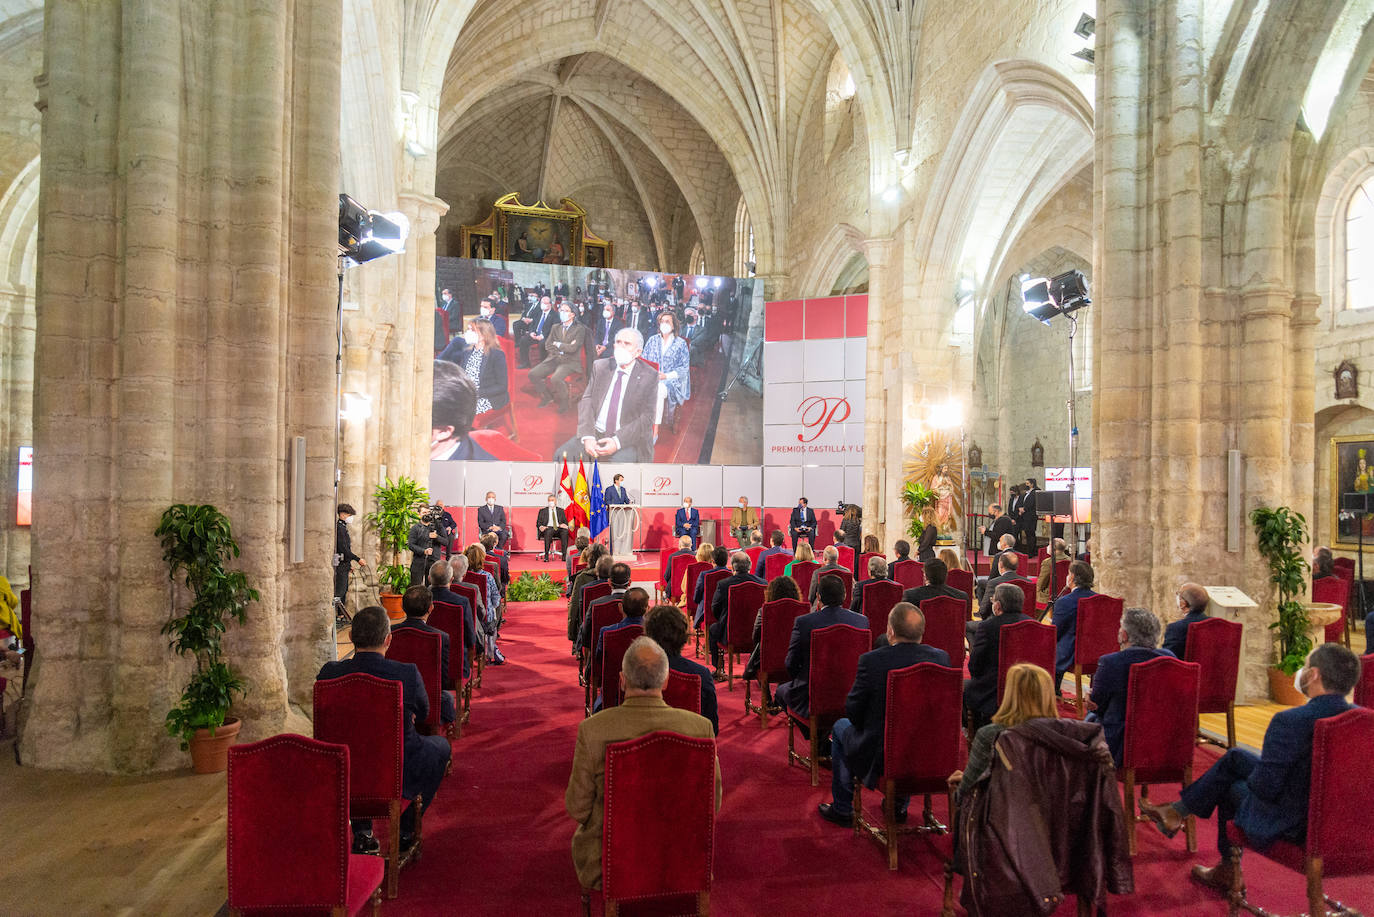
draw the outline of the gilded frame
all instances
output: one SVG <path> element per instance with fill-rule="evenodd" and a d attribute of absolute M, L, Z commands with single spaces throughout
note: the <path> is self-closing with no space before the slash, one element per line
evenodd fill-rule
<path fill-rule="evenodd" d="M 518 193 L 511 193 L 497 200 L 493 206 L 496 225 L 496 250 L 504 261 L 573 265 L 583 265 L 583 234 L 586 212 L 569 199 L 563 199 L 561 209 L 549 207 L 541 201 L 534 205 L 525 205 L 520 202 Z M 532 233 L 539 233 L 536 239 L 526 239 L 528 257 L 522 256 L 513 249 L 522 235 Z M 554 246 L 561 246 L 563 251 L 560 259 Z"/>
<path fill-rule="evenodd" d="M 1341 500 L 1343 493 L 1360 492 L 1362 483 L 1364 492 L 1374 493 L 1374 433 L 1332 437 L 1329 442 L 1330 534 L 1332 548 L 1348 550 L 1358 550 L 1359 539 L 1353 518 L 1345 521 L 1345 532 L 1342 531 Z M 1364 519 L 1366 545 L 1374 544 L 1374 514 Z M 1365 470 L 1361 471 L 1359 465 L 1361 451 L 1365 452 Z"/>

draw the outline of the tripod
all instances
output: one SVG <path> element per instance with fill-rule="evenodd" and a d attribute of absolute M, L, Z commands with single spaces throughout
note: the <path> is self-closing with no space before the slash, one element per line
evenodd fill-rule
<path fill-rule="evenodd" d="M 761 380 L 761 362 L 762 342 L 757 342 L 745 359 L 741 362 L 739 370 L 718 396 L 721 401 L 726 400 L 730 392 L 735 386 L 750 377 Z"/>

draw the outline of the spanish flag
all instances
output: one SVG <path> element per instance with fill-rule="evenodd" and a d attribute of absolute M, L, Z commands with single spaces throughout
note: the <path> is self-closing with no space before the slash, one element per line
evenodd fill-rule
<path fill-rule="evenodd" d="M 588 484 L 583 463 L 579 459 L 579 467 L 574 488 L 574 494 L 572 502 L 568 509 L 568 516 L 574 531 L 579 527 L 590 526 L 590 504 Z"/>

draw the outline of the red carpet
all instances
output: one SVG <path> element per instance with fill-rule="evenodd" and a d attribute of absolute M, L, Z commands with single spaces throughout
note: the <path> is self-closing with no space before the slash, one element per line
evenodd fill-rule
<path fill-rule="evenodd" d="M 582 698 L 565 636 L 565 604 L 551 602 L 512 606 L 501 644 L 511 661 L 504 667 L 487 669 L 484 689 L 474 695 L 471 721 L 454 747 L 454 768 L 425 819 L 423 859 L 401 872 L 399 897 L 383 906 L 392 915 L 513 914 L 565 915 L 579 913 L 579 890 L 568 853 L 573 826 L 562 807 Z M 717 915 L 939 913 L 943 865 L 922 837 L 902 839 L 898 872 L 887 871 L 885 854 L 871 841 L 821 821 L 814 808 L 828 797 L 828 771 L 822 771 L 822 786 L 812 789 L 803 769 L 786 767 L 786 728 L 759 729 L 757 718 L 743 716 L 743 690 L 737 681 L 734 693 L 721 689 L 720 757 L 725 793 L 717 823 L 712 912 Z M 1199 856 L 1188 855 L 1181 835 L 1168 842 L 1147 824 L 1140 827 L 1141 848 L 1135 862 L 1136 895 L 1110 899 L 1109 910 L 1115 915 L 1221 915 L 1227 910 L 1219 897 L 1191 883 L 1186 875 L 1193 861 L 1214 862 L 1215 825 L 1199 824 Z M 1246 877 L 1252 900 L 1283 914 L 1305 911 L 1304 880 L 1254 855 L 1246 856 Z M 1327 893 L 1358 909 L 1374 909 L 1374 885 L 1358 878 L 1327 881 Z M 1200 769 L 1215 759 L 1215 750 L 1198 751 Z M 1160 787 L 1157 798 L 1176 799 L 1177 788 Z M 937 799 L 936 812 L 943 820 L 945 805 Z M 1058 913 L 1074 914 L 1071 900 Z"/>

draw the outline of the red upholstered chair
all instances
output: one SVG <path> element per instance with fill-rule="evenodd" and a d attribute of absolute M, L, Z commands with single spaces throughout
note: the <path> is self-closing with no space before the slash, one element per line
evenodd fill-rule
<path fill-rule="evenodd" d="M 695 561 L 686 567 L 685 580 L 685 606 L 689 621 L 694 621 L 697 609 L 697 603 L 695 599 L 695 591 L 698 578 L 713 567 L 711 563 Z"/>
<path fill-rule="evenodd" d="M 1025 578 L 1030 576 L 1030 566 L 1029 561 L 1026 555 L 1018 552 L 1016 553 L 1017 561 L 1017 573 L 1019 577 Z"/>
<path fill-rule="evenodd" d="M 923 566 L 920 562 L 910 559 L 906 559 L 892 564 L 889 568 L 889 577 L 902 585 L 903 589 L 916 588 L 924 584 L 924 573 Z"/>
<path fill-rule="evenodd" d="M 1076 692 L 1075 703 L 1078 717 L 1083 719 L 1085 699 L 1082 678 L 1084 674 L 1090 675 L 1096 671 L 1098 660 L 1103 656 L 1119 651 L 1118 635 L 1124 606 L 1124 599 L 1098 594 L 1079 599 L 1075 627 L 1075 652 L 1073 669 Z"/>
<path fill-rule="evenodd" d="M 758 614 L 764 603 L 766 588 L 762 583 L 745 582 L 732 585 L 727 592 L 727 622 L 724 651 L 727 663 L 727 689 L 733 692 L 733 666 L 737 655 L 751 653 L 753 648 L 753 626 Z"/>
<path fill-rule="evenodd" d="M 1200 672 L 1199 664 L 1162 656 L 1131 665 L 1129 669 L 1121 767 L 1116 772 L 1123 785 L 1123 806 L 1128 824 L 1128 849 L 1131 856 L 1135 855 L 1137 846 L 1135 821 L 1146 820 L 1136 814 L 1135 786 L 1142 786 L 1142 796 L 1148 797 L 1148 785 L 1164 782 L 1186 786 L 1192 782 Z M 1187 850 L 1196 852 L 1195 817 L 1189 815 L 1185 823 Z"/>
<path fill-rule="evenodd" d="M 872 558 L 880 558 L 885 560 L 885 556 L 877 551 L 860 554 L 858 570 L 861 579 L 869 577 L 869 563 Z"/>
<path fill-rule="evenodd" d="M 1367 708 L 1374 708 L 1374 652 L 1360 656 L 1361 666 L 1360 678 L 1356 685 L 1354 693 L 1354 703 Z"/>
<path fill-rule="evenodd" d="M 457 737 L 461 737 L 461 725 L 468 721 L 470 712 L 472 687 L 470 678 L 463 677 L 463 661 L 467 650 L 464 645 L 464 620 L 461 607 L 447 603 L 435 601 L 432 606 L 428 622 L 432 626 L 448 635 L 450 647 L 449 671 L 444 674 L 445 682 L 460 686 L 461 712 L 458 721 Z"/>
<path fill-rule="evenodd" d="M 827 576 L 835 576 L 841 579 L 845 587 L 845 596 L 843 601 L 844 607 L 850 607 L 852 604 L 853 596 L 854 578 L 852 572 L 848 569 L 841 571 L 830 571 L 825 574 Z"/>
<path fill-rule="evenodd" d="M 968 599 L 966 603 L 966 620 L 972 620 L 975 577 L 973 571 L 953 569 L 948 572 L 946 582 L 949 587 L 964 592 Z"/>
<path fill-rule="evenodd" d="M 590 715 L 597 690 L 600 686 L 600 671 L 593 663 L 596 642 L 604 629 L 615 624 L 624 618 L 622 602 L 618 599 L 614 601 L 600 604 L 588 612 L 592 615 L 589 628 L 589 645 L 581 650 L 581 664 L 585 674 L 586 691 L 584 699 L 585 713 Z"/>
<path fill-rule="evenodd" d="M 842 566 L 851 571 L 854 569 L 854 562 L 855 552 L 852 547 L 845 545 L 835 544 L 838 556 L 837 562 Z"/>
<path fill-rule="evenodd" d="M 770 582 L 777 577 L 782 575 L 787 565 L 793 559 L 788 555 L 780 553 L 770 555 L 765 559 L 764 566 L 765 579 Z"/>
<path fill-rule="evenodd" d="M 870 650 L 872 636 L 859 628 L 839 623 L 814 630 L 811 635 L 809 673 L 809 713 L 805 718 L 789 706 L 786 712 L 788 719 L 788 762 L 790 767 L 793 761 L 809 767 L 812 787 L 818 786 L 818 767 L 821 757 L 822 743 L 836 721 L 845 715 L 845 700 L 854 681 L 859 656 Z M 797 755 L 794 743 L 794 727 L 801 729 L 810 742 L 810 757 Z"/>
<path fill-rule="evenodd" d="M 477 429 L 493 429 L 504 430 L 509 440 L 514 443 L 518 443 L 519 436 L 515 415 L 511 403 L 507 402 L 502 408 L 492 410 L 475 416 L 475 425 Z"/>
<path fill-rule="evenodd" d="M 392 630 L 390 646 L 387 651 L 387 658 L 416 665 L 429 699 L 428 715 L 424 722 L 415 724 L 417 731 L 431 735 L 443 734 L 453 739 L 455 730 L 453 724 L 443 724 L 441 720 L 441 694 L 455 694 L 442 690 L 441 683 L 442 638 L 440 634 L 431 633 L 411 628 L 401 628 Z M 450 651 L 452 657 L 453 649 L 451 644 Z"/>
<path fill-rule="evenodd" d="M 335 917 L 361 914 L 370 900 L 374 916 L 380 914 L 380 892 L 385 866 L 380 857 L 350 854 L 349 803 L 349 748 L 292 734 L 280 734 L 262 741 L 231 747 L 228 752 L 227 783 L 227 834 L 226 857 L 230 915 L 261 909 L 283 910 L 297 908 L 326 912 Z"/>
<path fill-rule="evenodd" d="M 675 604 L 680 604 L 683 596 L 683 582 L 687 568 L 692 563 L 696 563 L 693 556 L 684 554 L 671 558 L 670 565 L 669 600 Z"/>
<path fill-rule="evenodd" d="M 1301 845 L 1280 839 L 1258 854 L 1289 869 L 1306 873 L 1309 914 L 1325 914 L 1329 903 L 1339 915 L 1356 912 L 1324 895 L 1323 878 L 1374 874 L 1374 815 L 1355 801 L 1364 798 L 1374 780 L 1374 757 L 1368 753 L 1374 746 L 1374 713 L 1366 709 L 1353 709 L 1334 717 L 1320 719 L 1314 727 L 1306 839 Z M 1241 847 L 1247 843 L 1243 833 L 1232 823 L 1228 834 L 1233 843 L 1234 878 L 1230 896 L 1230 914 L 1235 915 L 1241 907 L 1253 914 L 1267 913 L 1247 901 L 1241 867 Z"/>
<path fill-rule="evenodd" d="M 1023 620 L 1001 628 L 1000 635 L 996 701 L 1000 707 L 1007 672 L 1014 664 L 1029 663 L 1039 666 L 1052 676 L 1055 668 L 1056 632 L 1053 626 L 1032 620 Z"/>
<path fill-rule="evenodd" d="M 659 731 L 629 741 L 610 744 L 606 748 L 602 868 L 603 897 L 607 916 L 619 913 L 618 902 L 693 895 L 696 899 L 696 914 L 709 915 L 715 807 L 715 740 Z M 582 890 L 583 912 L 590 916 L 590 889 Z M 662 806 L 665 799 L 672 799 L 672 806 Z"/>
<path fill-rule="evenodd" d="M 1055 561 L 1052 582 L 1047 581 L 1047 589 L 1051 600 L 1043 606 L 1037 602 L 1037 611 L 1042 613 L 1047 608 L 1052 606 L 1055 598 L 1062 593 L 1068 580 L 1068 572 L 1071 561 L 1067 559 Z"/>
<path fill-rule="evenodd" d="M 1196 663 L 1201 667 L 1198 707 L 1199 713 L 1224 713 L 1226 717 L 1227 740 L 1226 747 L 1236 747 L 1234 704 L 1244 627 L 1239 623 L 1217 618 L 1208 618 L 1190 625 L 1187 632 L 1184 657 L 1185 661 Z"/>
<path fill-rule="evenodd" d="M 897 870 L 898 858 L 896 842 L 898 834 L 931 831 L 942 834 L 949 830 L 934 817 L 931 806 L 931 794 L 946 793 L 951 821 L 954 813 L 953 792 L 947 781 L 950 774 L 959 768 L 962 670 L 929 663 L 921 663 L 888 673 L 883 755 L 885 768 L 879 785 L 884 795 L 882 827 L 870 823 L 865 816 L 862 801 L 863 775 L 855 775 L 853 804 L 856 834 L 866 832 L 887 849 L 889 870 Z M 924 795 L 923 825 L 900 829 L 896 821 L 895 800 L 896 795 Z"/>
<path fill-rule="evenodd" d="M 1348 614 L 1349 584 L 1338 576 L 1329 576 L 1313 581 L 1311 589 L 1313 603 L 1329 603 L 1341 605 L 1341 613 L 1339 619 L 1324 628 L 1324 642 L 1341 642 L 1349 649 L 1350 643 Z"/>
<path fill-rule="evenodd" d="M 485 590 L 467 583 L 454 582 L 449 586 L 450 590 L 467 599 L 474 612 L 474 619 L 480 629 L 487 619 L 484 608 L 484 598 Z M 486 657 L 484 652 L 479 645 L 474 654 L 472 672 L 472 687 L 481 689 Z M 479 630 L 478 636 L 480 645 L 482 638 L 482 634 Z"/>
<path fill-rule="evenodd" d="M 677 544 L 676 539 L 672 539 L 659 550 L 659 566 L 658 579 L 655 584 L 662 596 L 661 584 L 668 581 L 669 564 L 671 555 L 677 550 Z"/>
<path fill-rule="evenodd" d="M 799 561 L 793 563 L 791 567 L 791 576 L 796 583 L 803 597 L 809 596 L 811 584 L 815 571 L 819 569 L 821 565 L 815 562 Z"/>
<path fill-rule="evenodd" d="M 619 680 L 624 654 L 633 640 L 643 634 L 643 626 L 632 624 L 618 629 L 601 632 L 602 648 L 599 683 L 602 697 L 602 709 L 618 706 L 623 698 Z"/>
<path fill-rule="evenodd" d="M 779 599 L 763 604 L 761 611 L 763 618 L 760 630 L 760 665 L 757 677 L 760 690 L 760 702 L 756 707 L 751 700 L 752 682 L 745 681 L 745 711 L 759 713 L 762 729 L 769 725 L 767 704 L 763 701 L 768 695 L 768 685 L 780 683 L 787 680 L 786 657 L 791 635 L 796 619 L 810 610 L 806 602 L 794 599 Z"/>
<path fill-rule="evenodd" d="M 488 560 L 483 565 L 483 570 L 491 575 L 497 584 L 498 589 L 504 594 L 504 587 L 502 586 L 500 564 L 499 560 Z"/>
<path fill-rule="evenodd" d="M 744 549 L 744 551 L 750 560 L 750 568 L 751 572 L 757 564 L 758 559 L 765 549 L 762 545 L 755 545 Z"/>
<path fill-rule="evenodd" d="M 701 713 L 701 677 L 691 673 L 670 670 L 663 692 L 663 700 L 671 707 L 687 710 L 697 714 Z"/>
<path fill-rule="evenodd" d="M 887 619 L 892 607 L 901 601 L 903 586 L 891 580 L 883 580 L 863 586 L 862 612 L 868 618 L 872 641 L 875 643 L 878 637 L 886 633 Z"/>
<path fill-rule="evenodd" d="M 402 683 L 356 672 L 339 678 L 316 681 L 313 693 L 313 730 L 315 739 L 349 747 L 349 818 L 386 819 L 388 841 L 384 851 L 386 866 L 386 898 L 393 899 L 397 896 L 399 871 L 421 850 L 421 818 L 418 809 L 415 819 L 417 842 L 403 854 L 400 849 L 400 817 L 410 806 L 422 803 L 402 798 L 405 725 Z"/>
<path fill-rule="evenodd" d="M 703 601 L 705 609 L 701 628 L 695 630 L 695 650 L 697 655 L 701 656 L 701 642 L 706 632 L 716 621 L 713 600 L 717 587 L 721 581 L 732 575 L 732 571 L 728 569 L 710 569 L 703 576 Z"/>
<path fill-rule="evenodd" d="M 600 598 L 608 596 L 614 591 L 611 582 L 597 582 L 584 585 L 581 595 L 581 606 L 579 612 L 579 618 L 584 620 L 593 602 Z"/>
<path fill-rule="evenodd" d="M 922 643 L 945 651 L 949 656 L 951 666 L 962 670 L 966 653 L 965 640 L 965 610 L 963 602 L 954 597 L 942 596 L 925 600 L 919 604 L 925 618 L 925 631 Z"/>
<path fill-rule="evenodd" d="M 1036 608 L 1036 585 L 1034 581 L 1027 578 L 1019 578 L 1008 581 L 1012 584 L 1015 585 L 1023 591 L 1023 612 L 1033 617 L 1037 616 L 1032 610 Z"/>

